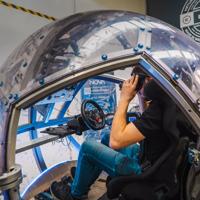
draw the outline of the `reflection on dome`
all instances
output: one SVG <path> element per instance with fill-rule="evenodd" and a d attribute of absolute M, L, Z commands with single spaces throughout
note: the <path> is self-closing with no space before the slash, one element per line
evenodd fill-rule
<path fill-rule="evenodd" d="M 199 68 L 200 59 L 199 56 L 200 47 L 194 42 L 189 39 L 184 33 L 156 19 L 149 17 L 129 12 L 115 11 L 99 11 L 75 15 L 65 19 L 50 24 L 41 29 L 28 38 L 20 47 L 18 47 L 1 68 L 1 80 L 3 84 L 2 88 L 4 95 L 8 98 L 9 94 L 16 94 L 20 96 L 26 90 L 30 90 L 41 85 L 46 77 L 51 77 L 50 80 L 54 79 L 54 73 L 64 69 L 66 73 L 82 68 L 93 60 L 101 60 L 101 55 L 116 52 L 121 52 L 130 48 L 130 52 L 136 53 L 145 51 L 153 56 L 157 61 L 165 64 L 181 77 L 185 84 L 199 97 L 199 75 L 195 73 Z"/>

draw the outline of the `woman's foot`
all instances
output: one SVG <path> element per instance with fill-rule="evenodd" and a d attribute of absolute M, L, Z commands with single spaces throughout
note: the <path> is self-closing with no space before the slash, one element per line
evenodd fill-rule
<path fill-rule="evenodd" d="M 85 200 L 89 198 L 87 198 L 88 196 L 86 195 L 81 196 L 83 197 L 78 198 L 72 197 L 71 193 L 70 192 L 71 188 L 70 190 L 70 184 L 72 183 L 72 179 L 73 178 L 69 177 L 66 176 L 62 178 L 61 181 L 57 182 L 58 181 L 53 182 L 50 187 L 50 191 L 52 196 L 55 200 Z"/>
<path fill-rule="evenodd" d="M 69 184 L 71 181 L 71 177 L 66 177 L 66 176 L 62 178 L 61 181 L 57 182 L 58 181 L 53 182 L 50 187 L 50 191 L 52 195 L 55 200 L 73 200 L 73 198 L 71 196 L 70 192 L 70 188 Z"/>

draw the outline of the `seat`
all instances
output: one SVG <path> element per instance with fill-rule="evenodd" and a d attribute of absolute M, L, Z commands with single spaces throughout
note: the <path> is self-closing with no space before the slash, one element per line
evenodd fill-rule
<path fill-rule="evenodd" d="M 116 177 L 111 179 L 107 185 L 107 196 L 109 199 L 120 198 L 118 199 L 133 200 L 172 200 L 177 194 L 179 189 L 179 185 L 178 180 L 176 174 L 178 168 L 177 165 L 180 166 L 179 159 L 185 150 L 189 139 L 184 137 L 180 137 L 180 131 L 177 125 L 178 118 L 177 112 L 177 108 L 173 101 L 169 98 L 164 98 L 162 103 L 163 107 L 163 130 L 165 133 L 169 140 L 169 146 L 159 158 L 152 166 L 145 170 L 139 175 L 122 176 Z M 173 118 L 170 116 L 174 116 Z"/>
<path fill-rule="evenodd" d="M 107 185 L 107 197 L 110 199 L 118 198 L 122 200 L 175 200 L 180 199 L 178 196 L 179 192 L 181 189 L 181 178 L 180 167 L 182 168 L 186 160 L 187 151 L 189 140 L 187 137 L 179 138 L 178 144 L 175 148 L 172 144 L 165 153 L 158 159 L 156 163 L 140 175 L 122 176 L 111 179 Z M 173 167 L 174 177 L 170 177 L 170 174 L 167 173 L 167 169 L 169 172 L 169 167 Z M 169 166 L 174 160 L 174 166 Z M 173 182 L 169 181 L 173 179 Z M 163 177 L 163 172 L 165 173 Z"/>

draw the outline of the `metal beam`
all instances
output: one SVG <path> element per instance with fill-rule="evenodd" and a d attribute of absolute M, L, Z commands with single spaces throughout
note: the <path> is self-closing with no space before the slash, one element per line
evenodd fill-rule
<path fill-rule="evenodd" d="M 81 81 L 76 87 L 74 91 L 73 96 L 71 101 L 66 101 L 61 110 L 58 116 L 58 119 L 63 118 L 65 114 L 71 103 L 71 102 L 77 94 L 82 86 L 84 85 L 86 81 Z"/>
<path fill-rule="evenodd" d="M 39 147 L 37 147 L 33 149 L 33 153 L 38 167 L 40 171 L 40 172 L 44 171 L 47 167 L 43 158 L 41 150 Z M 35 108 L 33 107 L 32 106 L 29 110 L 29 119 L 30 123 L 35 123 L 37 118 L 37 112 Z M 31 131 L 30 129 L 30 133 L 29 135 L 31 140 L 38 138 L 37 131 L 36 129 L 32 129 Z"/>
<path fill-rule="evenodd" d="M 63 117 L 65 118 L 59 119 L 55 119 L 49 120 L 46 124 L 44 121 L 38 122 L 34 122 L 30 124 L 26 124 L 18 127 L 17 132 L 17 134 L 19 134 L 35 129 L 45 128 L 51 126 L 59 125 L 67 123 L 67 121 L 71 119 L 72 118 Z"/>
<path fill-rule="evenodd" d="M 45 144 L 56 140 L 59 139 L 59 136 L 54 136 L 48 135 L 46 136 L 34 139 L 20 146 L 16 149 L 16 154 L 19 153 L 24 152 L 22 151 L 26 151 L 28 150 L 39 146 Z"/>

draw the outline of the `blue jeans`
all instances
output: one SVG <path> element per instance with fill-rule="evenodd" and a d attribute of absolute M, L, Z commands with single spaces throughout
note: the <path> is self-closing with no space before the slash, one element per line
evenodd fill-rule
<path fill-rule="evenodd" d="M 139 150 L 139 145 L 131 145 L 118 151 L 112 150 L 114 149 L 109 148 L 109 134 L 106 134 L 102 139 L 101 144 L 92 139 L 85 141 L 82 145 L 79 154 L 76 171 L 75 176 L 73 182 L 71 186 L 71 192 L 72 196 L 79 198 L 83 195 L 88 193 L 90 187 L 95 181 L 103 170 L 108 173 L 111 177 L 125 175 L 129 175 L 133 173 L 140 174 L 141 170 L 138 160 Z"/>

